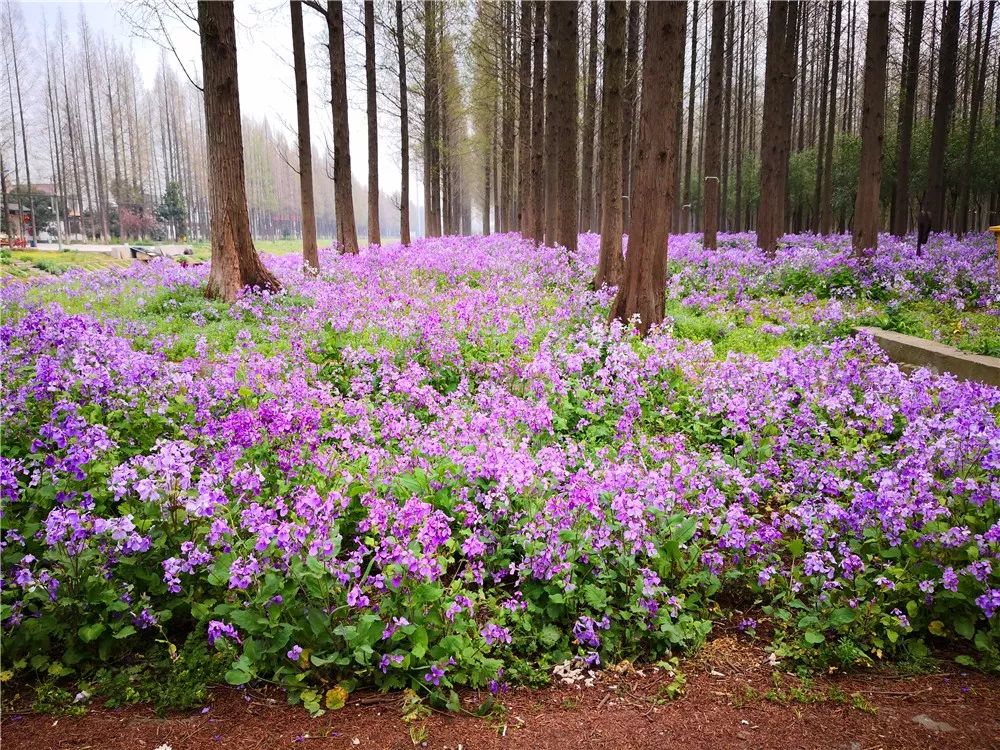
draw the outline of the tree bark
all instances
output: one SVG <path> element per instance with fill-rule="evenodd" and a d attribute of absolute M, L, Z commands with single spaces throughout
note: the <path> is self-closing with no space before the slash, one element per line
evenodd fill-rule
<path fill-rule="evenodd" d="M 725 49 L 729 51 L 725 56 L 725 68 L 723 89 L 724 95 L 723 109 L 724 113 L 722 139 L 722 171 L 720 195 L 720 228 L 724 231 L 729 231 L 731 227 L 728 210 L 728 194 L 730 167 L 732 123 L 733 66 L 736 49 L 734 42 L 735 12 L 731 4 L 727 4 L 726 35 Z"/>
<path fill-rule="evenodd" d="M 297 115 L 298 154 L 303 248 L 303 269 L 306 274 L 318 274 L 319 268 L 315 208 L 313 189 L 313 179 L 307 73 L 301 0 L 292 0 L 290 4 Z"/>
<path fill-rule="evenodd" d="M 825 161 L 827 139 L 832 137 L 828 130 L 828 103 L 830 108 L 835 108 L 836 104 L 833 100 L 828 100 L 829 85 L 832 71 L 831 61 L 832 55 L 832 37 L 834 17 L 834 6 L 830 5 L 827 9 L 827 21 L 823 52 L 823 68 L 821 80 L 821 88 L 819 112 L 819 132 L 816 163 L 815 197 L 816 209 L 812 226 L 814 232 L 819 233 L 821 222 Z"/>
<path fill-rule="evenodd" d="M 530 192 L 532 224 L 529 228 L 530 236 L 538 243 L 544 242 L 545 220 L 545 166 L 544 162 L 545 130 L 545 74 L 544 57 L 545 35 L 545 2 L 538 1 L 533 3 L 534 9 L 534 20 L 532 46 L 532 90 L 531 161 Z"/>
<path fill-rule="evenodd" d="M 520 6 L 519 47 L 518 51 L 519 73 L 518 151 L 518 208 L 517 227 L 523 237 L 530 236 L 530 229 L 533 225 L 531 193 L 531 76 L 532 8 L 530 3 L 522 2 Z"/>
<path fill-rule="evenodd" d="M 401 164 L 400 228 L 400 242 L 407 247 L 411 241 L 410 218 L 409 174 L 409 133 L 408 110 L 408 94 L 406 76 L 406 63 L 402 0 L 396 0 L 395 6 L 400 100 Z"/>
<path fill-rule="evenodd" d="M 595 0 L 590 3 L 590 21 L 586 93 L 583 114 L 583 131 L 580 200 L 580 228 L 584 231 L 592 231 L 594 227 L 593 216 L 593 172 L 596 105 L 596 74 L 599 10 L 599 4 Z"/>
<path fill-rule="evenodd" d="M 366 71 L 368 154 L 368 224 L 367 233 L 369 245 L 381 245 L 379 209 L 379 180 L 377 98 L 375 68 L 375 29 L 373 0 L 364 0 L 365 67 Z"/>
<path fill-rule="evenodd" d="M 673 185 L 678 146 L 675 112 L 681 96 L 686 12 L 685 3 L 654 3 L 647 4 L 646 37 L 643 59 L 643 92 L 639 122 L 635 176 L 635 201 L 628 255 L 625 263 L 624 278 L 612 307 L 611 318 L 626 322 L 638 314 L 640 332 L 644 334 L 664 320 L 666 282 L 667 244 L 672 204 L 675 198 Z"/>
<path fill-rule="evenodd" d="M 437 59 L 438 55 L 438 37 L 436 29 L 436 5 L 432 3 L 424 4 L 424 34 L 425 62 L 424 91 L 425 103 L 424 110 L 425 170 L 426 236 L 436 237 L 441 235 L 441 219 L 439 157 L 440 151 L 437 128 L 439 121 L 438 108 L 439 104 Z"/>
<path fill-rule="evenodd" d="M 866 44 L 862 120 L 861 124 L 862 146 L 852 239 L 854 252 L 861 255 L 864 251 L 877 249 L 880 218 L 881 158 L 883 149 L 885 104 L 887 71 L 886 67 L 889 36 L 889 2 L 870 2 L 868 6 L 868 24 Z"/>
<path fill-rule="evenodd" d="M 910 156 L 919 71 L 920 47 L 923 29 L 924 0 L 915 0 L 908 5 L 910 13 L 908 35 L 903 63 L 905 73 L 902 83 L 898 135 L 898 166 L 895 184 L 896 194 L 892 224 L 892 233 L 901 238 L 907 233 L 910 205 L 909 185 L 910 179 Z"/>
<path fill-rule="evenodd" d="M 579 221 L 579 191 L 577 167 L 578 119 L 577 63 L 578 51 L 578 5 L 574 2 L 554 2 L 551 9 L 553 49 L 552 76 L 557 98 L 555 117 L 555 128 L 557 148 L 555 154 L 558 194 L 554 241 L 571 252 L 576 251 Z"/>
<path fill-rule="evenodd" d="M 725 44 L 726 6 L 725 0 L 712 0 L 712 30 L 708 82 L 709 91 L 706 112 L 705 155 L 704 168 L 704 247 L 713 250 L 717 248 L 717 234 L 719 226 L 720 184 L 719 176 L 723 112 L 722 107 L 723 83 L 723 49 Z"/>
<path fill-rule="evenodd" d="M 737 231 L 744 231 L 744 218 L 742 198 L 744 148 L 743 148 L 745 129 L 745 71 L 746 65 L 745 56 L 746 4 L 739 4 L 740 16 L 739 59 L 737 70 L 736 103 L 736 132 L 734 148 L 734 199 L 733 203 L 734 227 Z"/>
<path fill-rule="evenodd" d="M 973 157 L 978 131 L 978 127 L 985 90 L 986 71 L 996 0 L 990 0 L 985 35 L 983 35 L 983 10 L 981 6 L 979 15 L 976 46 L 977 50 L 974 68 L 974 80 L 972 84 L 968 132 L 964 157 L 964 168 L 961 173 L 959 189 L 960 201 L 958 220 L 958 233 L 960 237 L 968 231 L 969 225 L 970 193 L 970 178 L 973 171 Z"/>
<path fill-rule="evenodd" d="M 198 22 L 201 46 L 207 143 L 208 147 L 211 224 L 211 264 L 206 295 L 232 302 L 243 288 L 249 286 L 276 291 L 281 288 L 279 282 L 263 265 L 254 248 L 247 210 L 237 69 L 236 41 L 233 2 L 203 1 L 198 2 Z"/>
<path fill-rule="evenodd" d="M 681 208 L 684 232 L 691 231 L 693 151 L 697 55 L 698 47 L 698 24 L 699 0 L 694 0 L 692 12 L 691 49 L 690 74 L 688 92 L 686 142 L 684 160 L 683 195 Z"/>
<path fill-rule="evenodd" d="M 769 4 L 766 58 L 766 77 L 764 97 L 764 116 L 761 137 L 760 196 L 757 215 L 757 244 L 770 255 L 776 252 L 778 239 L 785 232 L 785 209 L 794 89 L 795 38 L 798 4 L 784 0 L 772 0 Z"/>
<path fill-rule="evenodd" d="M 593 284 L 595 291 L 605 285 L 614 286 L 620 283 L 624 262 L 622 251 L 622 192 L 621 185 L 622 173 L 623 107 L 622 94 L 624 83 L 624 50 L 626 42 L 626 15 L 624 3 L 613 0 L 605 0 L 604 64 L 602 89 L 601 130 L 599 155 L 602 186 L 602 197 L 600 231 L 600 253 L 597 271 Z"/>
<path fill-rule="evenodd" d="M 834 25 L 834 34 L 830 96 L 826 131 L 827 135 L 824 145 L 825 151 L 822 155 L 823 165 L 820 199 L 818 209 L 820 216 L 818 230 L 821 235 L 828 235 L 833 230 L 833 214 L 832 210 L 833 190 L 833 176 L 832 172 L 835 130 L 837 115 L 837 88 L 839 72 L 839 57 L 841 34 L 841 21 L 843 4 L 840 0 L 836 0 L 836 9 Z"/>
<path fill-rule="evenodd" d="M 955 74 L 961 7 L 960 0 L 948 0 L 945 7 L 940 40 L 939 81 L 938 92 L 934 110 L 933 126 L 928 168 L 928 186 L 926 204 L 931 217 L 931 229 L 936 232 L 944 230 L 945 206 L 944 158 L 955 100 L 956 87 Z"/>
<path fill-rule="evenodd" d="M 346 88 L 345 44 L 342 1 L 334 0 L 327 3 L 325 16 L 328 28 L 329 49 L 331 72 L 331 104 L 333 113 L 334 170 L 335 207 L 338 241 L 344 253 L 356 254 L 359 250 L 354 212 L 351 161 L 349 142 L 348 102 Z"/>
<path fill-rule="evenodd" d="M 632 175 L 634 147 L 634 137 L 635 109 L 638 97 L 639 69 L 639 52 L 641 13 L 642 4 L 638 0 L 630 0 L 628 11 L 628 29 L 624 89 L 623 132 L 621 166 L 622 172 L 620 188 L 625 197 L 622 202 L 622 231 L 628 234 L 632 202 Z"/>

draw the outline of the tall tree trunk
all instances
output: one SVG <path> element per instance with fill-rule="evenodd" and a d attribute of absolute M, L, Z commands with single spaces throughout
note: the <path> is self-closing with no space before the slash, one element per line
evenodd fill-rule
<path fill-rule="evenodd" d="M 968 132 L 964 157 L 964 167 L 961 172 L 959 190 L 960 202 L 958 218 L 958 232 L 960 236 L 965 234 L 969 227 L 970 191 L 970 178 L 973 171 L 973 159 L 983 98 L 985 94 L 985 82 L 989 47 L 995 8 L 997 0 L 990 0 L 985 35 L 983 35 L 983 7 L 980 8 L 977 33 L 975 62 L 973 67 L 974 77 L 970 94 L 970 111 Z"/>
<path fill-rule="evenodd" d="M 402 0 L 396 0 L 395 6 L 400 102 L 401 180 L 400 213 L 400 242 L 407 247 L 411 241 L 410 218 L 409 174 L 409 133 L 408 110 L 408 94 L 406 76 L 406 63 Z"/>
<path fill-rule="evenodd" d="M 635 115 L 638 96 L 640 30 L 642 3 L 638 0 L 629 0 L 629 12 L 624 90 L 623 131 L 621 167 L 622 171 L 620 187 L 625 197 L 622 202 L 623 222 L 623 231 L 626 235 L 629 231 L 632 203 L 632 171 L 634 159 Z"/>
<path fill-rule="evenodd" d="M 626 40 L 626 15 L 624 3 L 613 0 L 605 0 L 604 60 L 602 90 L 601 129 L 599 156 L 602 185 L 602 197 L 600 231 L 600 252 L 597 272 L 592 285 L 597 290 L 606 285 L 614 286 L 620 283 L 624 262 L 622 251 L 622 173 L 623 107 L 622 94 L 624 83 L 624 56 Z"/>
<path fill-rule="evenodd" d="M 313 182 L 310 119 L 306 60 L 301 0 L 291 0 L 290 5 L 297 116 L 297 130 L 303 257 L 303 269 L 306 274 L 319 274 L 319 264 Z"/>
<path fill-rule="evenodd" d="M 546 43 L 545 108 L 545 122 L 544 151 L 545 155 L 544 218 L 544 242 L 547 246 L 556 244 L 557 228 L 557 213 L 559 200 L 558 189 L 558 173 L 559 159 L 557 155 L 559 147 L 558 118 L 564 114 L 559 109 L 558 77 L 555 73 L 555 10 L 559 3 L 546 2 Z"/>
<path fill-rule="evenodd" d="M 531 193 L 531 70 L 532 38 L 532 8 L 530 3 L 522 2 L 520 6 L 519 45 L 518 53 L 519 71 L 518 153 L 518 200 L 519 214 L 517 218 L 517 227 L 523 237 L 530 237 L 530 230 L 533 225 Z"/>
<path fill-rule="evenodd" d="M 590 4 L 590 20 L 586 92 L 583 115 L 583 131 L 580 200 L 580 228 L 584 231 L 592 231 L 594 227 L 593 214 L 593 171 L 596 106 L 597 45 L 598 41 L 599 4 L 594 0 Z"/>
<path fill-rule="evenodd" d="M 513 178 L 514 135 L 512 82 L 510 72 L 510 51 L 513 25 L 512 20 L 512 3 L 500 4 L 502 21 L 501 44 L 501 55 L 498 73 L 501 83 L 501 117 L 500 188 L 500 232 L 507 232 L 511 230 L 511 223 L 514 185 Z"/>
<path fill-rule="evenodd" d="M 720 210 L 720 228 L 724 231 L 729 231 L 731 227 L 728 210 L 728 196 L 731 151 L 730 140 L 732 133 L 732 105 L 734 57 L 736 53 L 736 47 L 734 43 L 735 7 L 731 4 L 727 4 L 726 36 L 725 49 L 730 52 L 725 57 L 724 101 L 723 106 L 724 113 L 722 139 L 722 168 Z"/>
<path fill-rule="evenodd" d="M 736 100 L 736 134 L 734 148 L 734 194 L 733 209 L 736 231 L 743 231 L 745 227 L 742 197 L 744 148 L 745 120 L 745 70 L 746 66 L 745 51 L 746 4 L 739 4 L 740 20 L 739 57 L 737 75 Z"/>
<path fill-rule="evenodd" d="M 777 250 L 777 242 L 785 227 L 785 209 L 794 89 L 795 36 L 797 22 L 798 4 L 779 0 L 769 2 L 766 60 L 766 79 L 764 97 L 764 118 L 761 136 L 760 199 L 757 215 L 757 246 L 771 254 Z"/>
<path fill-rule="evenodd" d="M 578 5 L 574 2 L 553 2 L 549 16 L 552 20 L 552 52 L 551 75 L 557 98 L 555 116 L 557 148 L 555 154 L 557 181 L 557 202 L 554 242 L 572 252 L 577 248 L 579 212 L 579 192 L 577 166 L 578 120 L 577 58 L 578 54 Z"/>
<path fill-rule="evenodd" d="M 684 165 L 682 210 L 683 224 L 683 232 L 689 232 L 692 228 L 691 216 L 692 210 L 692 183 L 695 103 L 697 58 L 698 44 L 698 24 L 699 0 L 693 0 L 692 9 L 691 54 L 687 112 L 687 127 Z"/>
<path fill-rule="evenodd" d="M 434 3 L 424 4 L 424 35 L 425 71 L 424 88 L 425 104 L 424 108 L 425 172 L 425 192 L 427 236 L 435 237 L 441 235 L 441 219 L 439 158 L 440 152 L 438 127 L 439 119 L 438 108 L 439 102 L 438 85 L 438 36 L 436 28 L 437 9 Z"/>
<path fill-rule="evenodd" d="M 832 38 L 835 5 L 831 4 L 827 8 L 827 16 L 826 29 L 823 53 L 823 70 L 821 80 L 821 89 L 819 113 L 819 135 L 817 148 L 815 192 L 816 211 L 814 216 L 813 231 L 819 233 L 820 229 L 822 208 L 826 145 L 827 139 L 833 137 L 828 131 L 828 104 L 831 109 L 836 108 L 836 103 L 828 98 L 829 85 L 831 76 Z"/>
<path fill-rule="evenodd" d="M 96 196 L 100 216 L 102 241 L 107 242 L 110 236 L 108 224 L 107 197 L 107 192 L 104 180 L 103 160 L 100 151 L 100 141 L 97 124 L 98 104 L 95 93 L 90 55 L 89 33 L 84 28 L 84 45 L 86 68 L 90 98 L 90 109 L 92 126 L 93 146 L 91 155 L 94 163 L 97 195 Z"/>
<path fill-rule="evenodd" d="M 201 0 L 198 4 L 198 22 L 201 46 L 205 112 L 210 181 L 211 225 L 211 264 L 206 295 L 233 302 L 242 288 L 249 286 L 275 291 L 281 288 L 279 282 L 263 265 L 254 248 L 247 210 L 237 69 L 237 58 L 233 3 Z"/>
<path fill-rule="evenodd" d="M 916 0 L 909 4 L 909 25 L 903 64 L 905 74 L 902 81 L 898 134 L 898 166 L 895 184 L 896 196 L 892 221 L 892 234 L 902 238 L 907 232 L 910 204 L 909 186 L 910 178 L 910 156 L 919 71 L 920 47 L 923 29 L 924 0 Z"/>
<path fill-rule="evenodd" d="M 843 5 L 842 0 L 836 0 L 832 65 L 831 85 L 826 132 L 827 136 L 824 145 L 825 153 L 820 156 L 823 160 L 822 182 L 818 209 L 820 218 L 818 230 L 821 235 L 831 234 L 833 227 L 833 212 L 832 208 L 833 192 L 833 175 L 832 171 L 837 113 L 837 93 L 839 70 L 839 58 L 841 34 L 841 20 Z"/>
<path fill-rule="evenodd" d="M 545 224 L 545 168 L 544 157 L 546 141 L 545 116 L 545 70 L 544 59 L 545 37 L 545 2 L 534 2 L 534 20 L 532 46 L 532 99 L 530 199 L 532 204 L 531 212 L 533 223 L 529 228 L 530 236 L 538 243 L 544 242 Z"/>
<path fill-rule="evenodd" d="M 7 4 L 8 23 L 11 34 L 10 42 L 14 72 L 14 80 L 17 99 L 26 181 L 31 219 L 31 243 L 33 247 L 37 240 L 36 213 L 30 173 L 30 162 L 27 143 L 28 138 L 25 126 L 23 103 L 21 90 L 17 50 L 18 40 L 14 38 L 11 4 Z M 21 204 L 21 196 L 19 193 L 18 200 L 19 208 Z M 16 133 L 15 138 L 14 148 L 16 156 Z"/>
<path fill-rule="evenodd" d="M 484 189 L 483 212 L 483 234 L 487 235 L 491 234 L 490 216 L 491 212 L 492 178 L 492 159 L 489 153 L 484 161 Z"/>
<path fill-rule="evenodd" d="M 852 239 L 854 252 L 860 255 L 863 251 L 877 249 L 880 218 L 881 158 L 883 149 L 885 104 L 887 71 L 886 67 L 889 36 L 889 2 L 870 2 L 868 6 L 868 24 L 866 44 L 863 101 L 861 128 L 862 144 L 858 187 L 857 191 Z"/>
<path fill-rule="evenodd" d="M 368 162 L 368 228 L 367 232 L 369 245 L 381 245 L 379 209 L 379 184 L 377 101 L 375 69 L 375 28 L 373 0 L 364 0 L 364 20 L 365 54 L 367 108 Z"/>
<path fill-rule="evenodd" d="M 719 224 L 720 183 L 719 176 L 722 127 L 723 51 L 725 42 L 726 0 L 712 0 L 712 24 L 708 82 L 708 96 L 706 114 L 704 208 L 704 247 L 713 250 L 717 248 L 717 235 Z"/>
<path fill-rule="evenodd" d="M 326 16 L 328 31 L 331 72 L 331 101 L 333 113 L 334 167 L 334 185 L 338 240 L 344 253 L 355 254 L 359 251 L 354 213 L 352 175 L 349 142 L 348 105 L 346 86 L 345 44 L 342 1 L 334 0 L 327 3 Z"/>
<path fill-rule="evenodd" d="M 110 128 L 111 133 L 114 173 L 114 183 L 111 191 L 117 205 L 122 203 L 121 191 L 122 187 L 122 177 L 118 149 L 118 142 L 119 126 L 115 116 L 116 108 L 112 93 L 112 83 L 111 79 L 113 70 L 108 58 L 106 45 L 104 51 L 104 58 L 106 74 L 107 98 L 109 108 Z"/>
<path fill-rule="evenodd" d="M 955 74 L 961 7 L 960 0 L 948 0 L 945 7 L 940 42 L 939 83 L 937 98 L 935 104 L 928 170 L 928 186 L 926 204 L 931 217 L 931 227 L 934 232 L 943 231 L 945 224 L 945 200 L 944 163 L 945 151 L 955 100 L 956 87 Z"/>
<path fill-rule="evenodd" d="M 663 322 L 665 311 L 667 245 L 674 190 L 673 183 L 678 147 L 675 112 L 682 92 L 684 42 L 686 15 L 685 3 L 651 3 L 647 4 L 646 37 L 643 59 L 643 93 L 640 112 L 635 173 L 635 202 L 628 253 L 625 264 L 623 281 L 612 306 L 611 318 L 626 322 L 638 314 L 640 332 L 644 334 L 653 326 Z"/>

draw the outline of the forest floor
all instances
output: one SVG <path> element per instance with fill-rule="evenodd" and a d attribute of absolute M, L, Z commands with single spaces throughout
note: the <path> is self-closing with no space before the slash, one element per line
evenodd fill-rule
<path fill-rule="evenodd" d="M 148 707 L 136 706 L 112 710 L 96 706 L 79 718 L 6 710 L 0 728 L 6 750 L 99 748 L 103 750 L 197 750 L 216 747 L 237 750 L 365 748 L 617 748 L 753 748 L 865 750 L 914 748 L 970 750 L 1000 748 L 1000 678 L 944 666 L 941 671 L 913 676 L 875 671 L 860 675 L 830 675 L 805 681 L 771 668 L 763 651 L 724 635 L 712 642 L 694 658 L 680 664 L 686 681 L 681 696 L 670 698 L 675 677 L 664 669 L 644 668 L 637 671 L 625 664 L 597 673 L 592 683 L 512 690 L 486 718 L 442 712 L 404 717 L 403 693 L 353 695 L 345 708 L 312 719 L 302 707 L 288 706 L 280 692 L 217 687 L 207 708 L 159 717 Z M 462 699 L 471 712 L 486 696 L 469 690 Z"/>

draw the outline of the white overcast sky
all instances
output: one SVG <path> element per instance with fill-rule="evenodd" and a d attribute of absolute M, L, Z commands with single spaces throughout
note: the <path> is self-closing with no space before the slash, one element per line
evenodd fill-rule
<path fill-rule="evenodd" d="M 292 139 L 296 121 L 289 7 L 285 0 L 237 0 L 235 4 L 241 108 L 245 116 L 258 120 L 267 119 L 274 128 L 284 130 Z M 142 38 L 126 20 L 129 2 L 47 2 L 20 2 L 28 34 L 35 39 L 42 39 L 43 14 L 52 30 L 60 9 L 66 20 L 68 33 L 74 33 L 80 13 L 85 15 L 94 32 L 132 48 L 147 88 L 151 87 L 161 59 L 162 48 L 155 42 Z M 332 117 L 329 102 L 329 63 L 325 47 L 326 25 L 324 19 L 311 9 L 303 7 L 308 62 L 312 133 L 317 148 L 322 149 L 324 134 L 330 137 Z M 367 140 L 363 68 L 351 67 L 352 60 L 363 61 L 363 44 L 359 23 L 345 18 L 348 31 L 348 51 L 352 172 L 362 184 L 367 178 Z M 380 113 L 380 167 L 379 172 L 381 193 L 392 193 L 400 190 L 398 125 L 388 113 Z M 171 40 L 187 70 L 200 79 L 200 47 L 198 37 L 178 23 L 171 31 Z M 345 15 L 361 13 L 359 3 L 345 3 Z M 411 189 L 416 193 L 420 188 L 417 176 L 411 177 Z M 179 71 L 179 63 L 168 53 L 170 63 Z"/>

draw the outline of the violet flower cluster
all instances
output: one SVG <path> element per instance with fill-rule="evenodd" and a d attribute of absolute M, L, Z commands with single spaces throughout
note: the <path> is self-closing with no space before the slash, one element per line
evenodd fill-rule
<path fill-rule="evenodd" d="M 508 235 L 426 240 L 344 256 L 324 252 L 320 278 L 303 278 L 295 257 L 267 258 L 285 293 L 247 293 L 229 310 L 198 298 L 206 270 L 162 263 L 4 286 L 0 352 L 4 660 L 44 651 L 76 663 L 198 632 L 232 655 L 231 683 L 264 676 L 299 690 L 314 672 L 415 689 L 492 684 L 514 662 L 558 663 L 575 656 L 591 665 L 694 648 L 708 635 L 720 601 L 757 601 L 740 626 L 756 632 L 766 620 L 779 656 L 808 661 L 862 664 L 944 638 L 996 660 L 1000 621 L 1000 390 L 927 372 L 904 373 L 861 336 L 784 352 L 767 362 L 744 354 L 717 359 L 710 345 L 677 339 L 666 326 L 639 340 L 631 327 L 604 322 L 612 290 L 589 291 L 598 238 L 585 234 L 576 253 L 538 247 Z M 884 254 L 854 266 L 855 278 L 908 294 L 996 304 L 997 285 L 980 277 L 979 245 L 948 240 L 918 257 L 887 241 Z M 712 259 L 684 236 L 671 239 L 675 294 L 690 273 L 713 274 L 720 294 L 761 284 L 763 262 L 822 271 L 826 263 L 848 264 L 842 240 L 782 248 L 777 261 L 764 261 L 737 235 Z"/>

